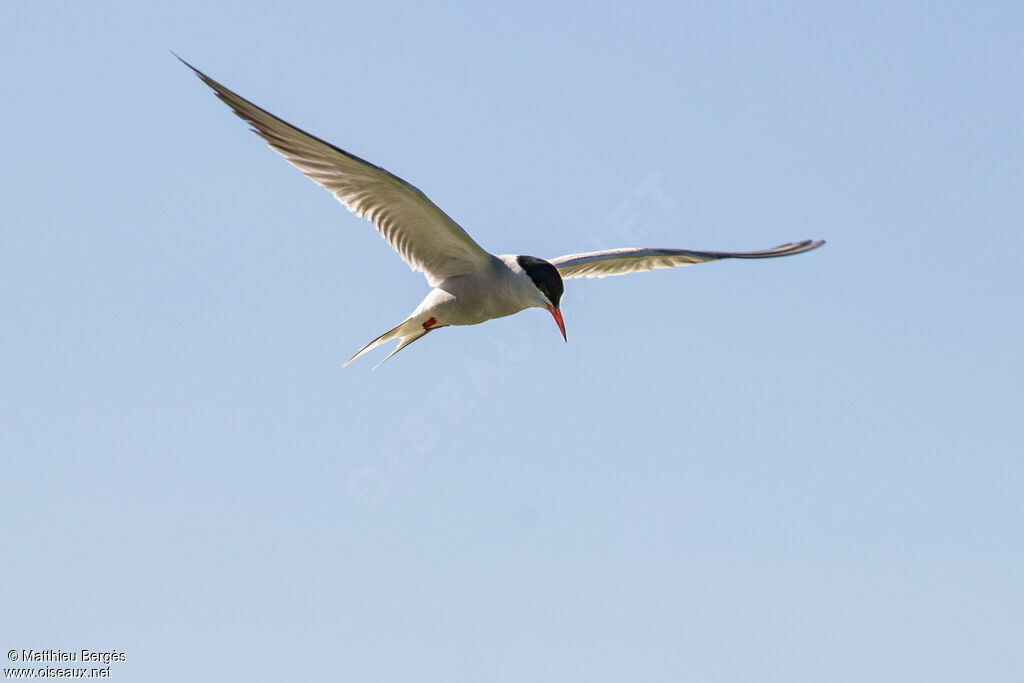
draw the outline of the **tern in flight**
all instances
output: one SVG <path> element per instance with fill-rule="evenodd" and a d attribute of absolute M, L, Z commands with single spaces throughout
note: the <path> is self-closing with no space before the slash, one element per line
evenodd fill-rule
<path fill-rule="evenodd" d="M 547 260 L 527 255 L 493 255 L 482 248 L 462 228 L 415 187 L 391 173 L 302 130 L 260 108 L 181 60 L 273 149 L 358 216 L 367 218 L 413 270 L 423 272 L 432 290 L 407 319 L 364 346 L 345 365 L 382 344 L 396 339 L 400 342 L 381 364 L 406 346 L 436 329 L 453 325 L 473 325 L 535 307 L 550 311 L 564 339 L 566 335 L 560 307 L 564 279 L 596 278 L 731 258 L 748 259 L 774 258 L 802 253 L 819 247 L 825 242 L 807 240 L 752 252 L 723 252 L 657 248 L 627 248 L 566 255 Z"/>

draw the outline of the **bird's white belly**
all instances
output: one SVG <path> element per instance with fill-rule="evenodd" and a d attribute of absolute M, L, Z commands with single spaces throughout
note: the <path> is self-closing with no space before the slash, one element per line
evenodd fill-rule
<path fill-rule="evenodd" d="M 447 280 L 430 292 L 412 316 L 423 323 L 433 317 L 436 322 L 431 326 L 452 325 L 474 325 L 496 318 L 512 315 L 530 306 L 516 287 L 517 283 L 510 278 L 498 277 L 463 276 Z"/>

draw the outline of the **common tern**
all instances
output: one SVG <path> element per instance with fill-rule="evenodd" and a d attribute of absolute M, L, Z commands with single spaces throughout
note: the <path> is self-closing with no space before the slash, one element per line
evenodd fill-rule
<path fill-rule="evenodd" d="M 415 187 L 382 168 L 299 129 L 250 102 L 178 57 L 273 149 L 358 216 L 367 218 L 414 271 L 423 272 L 432 290 L 407 319 L 364 346 L 345 365 L 382 344 L 398 338 L 399 343 L 378 366 L 405 347 L 434 330 L 451 325 L 473 325 L 535 307 L 548 310 L 567 342 L 560 306 L 564 279 L 596 278 L 731 258 L 746 259 L 774 258 L 802 253 L 819 247 L 825 242 L 808 240 L 753 252 L 731 252 L 654 248 L 626 248 L 566 255 L 547 260 L 527 255 L 493 255 L 479 246 L 462 228 Z"/>

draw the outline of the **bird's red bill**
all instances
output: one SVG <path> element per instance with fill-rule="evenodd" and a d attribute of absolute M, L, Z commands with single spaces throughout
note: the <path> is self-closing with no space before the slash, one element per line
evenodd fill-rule
<path fill-rule="evenodd" d="M 562 334 L 565 341 L 567 341 L 567 338 L 563 320 L 562 315 L 559 308 L 556 308 L 550 305 L 546 304 L 547 308 L 554 318 Z"/>

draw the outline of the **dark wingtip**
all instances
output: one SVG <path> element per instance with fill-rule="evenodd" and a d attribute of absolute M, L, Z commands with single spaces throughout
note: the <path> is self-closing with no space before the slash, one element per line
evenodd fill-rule
<path fill-rule="evenodd" d="M 202 72 L 185 60 L 179 55 L 172 50 L 169 50 L 172 55 L 176 58 L 183 64 L 190 69 L 199 77 L 205 81 L 208 79 Z"/>
<path fill-rule="evenodd" d="M 781 245 L 775 248 L 777 250 L 787 249 L 785 253 L 780 255 L 785 255 L 805 253 L 818 248 L 825 244 L 825 240 L 817 240 L 807 239 L 802 241 L 785 245 Z"/>

